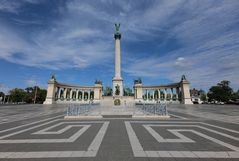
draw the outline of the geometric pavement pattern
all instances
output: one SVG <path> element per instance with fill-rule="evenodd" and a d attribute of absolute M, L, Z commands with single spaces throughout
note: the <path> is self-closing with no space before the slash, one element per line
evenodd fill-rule
<path fill-rule="evenodd" d="M 119 130 L 126 131 L 123 137 L 127 137 L 134 157 L 167 158 L 239 158 L 239 132 L 235 130 L 198 121 L 182 120 L 156 121 L 151 121 L 121 120 L 122 124 L 124 128 Z M 7 158 L 11 159 L 24 158 L 59 158 L 96 157 L 101 145 L 105 138 L 105 135 L 111 122 L 111 119 L 93 121 L 93 120 L 84 121 L 74 120 L 63 120 L 61 115 L 37 121 L 26 124 L 8 128 L 0 131 L 0 146 L 5 148 L 1 148 L 0 159 Z"/>
<path fill-rule="evenodd" d="M 185 122 L 175 121 L 177 122 L 169 121 L 170 122 L 164 121 L 125 121 L 125 124 L 134 156 L 135 157 L 154 157 L 177 158 L 239 158 L 239 147 L 234 145 L 238 145 L 239 139 L 238 137 L 227 134 L 230 133 L 234 133 L 236 136 L 239 132 L 234 130 L 225 128 L 218 126 L 213 125 L 202 122 Z M 197 144 L 197 142 L 191 138 L 182 134 L 184 133 L 192 136 L 193 133 L 197 137 L 202 137 L 198 139 L 201 143 L 204 139 L 205 144 L 209 142 L 213 142 L 215 147 L 215 144 L 222 146 L 224 150 L 218 151 L 218 147 L 212 151 L 208 150 L 206 146 L 205 149 L 200 148 L 200 150 L 192 150 L 189 148 L 191 150 L 186 150 L 182 147 L 176 150 L 165 150 L 165 147 L 161 150 L 144 150 L 143 146 L 142 146 L 141 142 L 144 138 L 141 138 L 142 140 L 140 140 L 131 124 L 139 124 L 155 139 L 154 142 L 158 142 L 159 146 L 166 143 L 170 145 L 170 147 L 174 147 L 173 143 L 174 144 L 178 143 L 183 144 L 188 144 L 184 147 L 190 147 L 189 144 Z M 169 133 L 175 137 L 167 139 L 168 134 L 163 137 L 159 134 L 163 132 L 164 129 Z M 162 128 L 158 132 L 153 128 Z M 226 140 L 231 143 L 228 143 L 221 140 Z M 213 137 L 208 135 L 213 134 Z M 202 145 L 199 146 L 202 147 Z"/>
<path fill-rule="evenodd" d="M 14 149 L 12 152 L 8 150 L 7 152 L 0 152 L 0 158 L 59 158 L 82 157 L 95 157 L 100 147 L 100 145 L 103 139 L 109 124 L 109 121 L 65 121 L 62 119 L 56 119 L 49 121 L 22 129 L 23 130 L 15 130 L 26 126 L 13 127 L 15 128 L 0 131 L 0 133 L 5 133 L 8 131 L 14 130 L 16 131 L 0 136 L 0 145 L 4 144 L 4 146 L 9 144 L 18 146 L 18 144 L 21 146 L 25 144 L 28 145 L 32 144 L 35 145 L 39 145 L 38 149 L 39 151 L 32 149 L 34 151 L 22 151 L 18 152 L 12 147 L 10 147 Z M 67 146 L 72 149 L 76 149 L 76 147 L 71 147 L 64 143 L 72 143 L 77 141 L 85 132 L 91 128 L 95 124 L 101 124 L 98 128 L 98 132 L 93 130 L 96 134 L 92 137 L 92 141 L 87 145 L 83 146 L 84 150 L 76 150 L 66 151 L 62 150 L 56 151 L 57 146 L 53 146 L 53 148 L 49 148 L 50 145 L 63 143 L 67 150 Z M 47 146 L 49 150 L 45 151 L 43 150 L 47 148 Z M 35 123 L 43 122 L 39 121 Z M 70 135 L 68 134 L 70 131 Z M 86 135 L 89 136 L 89 134 Z"/>

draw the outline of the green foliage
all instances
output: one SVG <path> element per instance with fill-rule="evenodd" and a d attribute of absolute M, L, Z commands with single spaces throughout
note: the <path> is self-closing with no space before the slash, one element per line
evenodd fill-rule
<path fill-rule="evenodd" d="M 47 94 L 47 90 L 43 89 L 39 89 L 37 93 L 36 102 L 39 103 L 43 103 L 45 100 Z"/>
<path fill-rule="evenodd" d="M 125 87 L 124 90 L 124 96 L 133 96 L 132 89 L 128 88 L 130 87 Z"/>
<path fill-rule="evenodd" d="M 209 90 L 208 95 L 207 93 L 209 100 L 210 101 L 216 100 L 215 101 L 227 102 L 232 98 L 233 92 L 232 88 L 228 85 L 230 85 L 230 81 L 224 80 L 222 81 L 215 86 L 212 86 Z"/>
<path fill-rule="evenodd" d="M 112 96 L 112 88 L 108 86 L 107 85 L 103 91 L 104 96 Z"/>
<path fill-rule="evenodd" d="M 231 100 L 232 99 L 234 101 L 235 101 L 239 100 L 239 89 L 238 91 L 233 93 L 232 96 Z"/>
<path fill-rule="evenodd" d="M 12 102 L 24 102 L 24 99 L 26 95 L 26 92 L 22 89 L 16 88 L 11 90 L 10 91 L 10 97 Z"/>
<path fill-rule="evenodd" d="M 205 102 L 206 100 L 207 102 L 207 96 L 205 91 L 201 89 L 199 91 L 200 100 Z"/>
<path fill-rule="evenodd" d="M 33 103 L 35 98 L 35 93 L 36 95 L 36 103 L 43 103 L 45 100 L 47 92 L 47 90 L 43 89 L 41 89 L 37 86 L 33 87 L 28 87 L 24 89 L 26 90 L 18 88 L 17 88 L 10 90 L 10 96 L 9 101 L 12 102 L 16 103 L 21 102 L 29 103 Z"/>
<path fill-rule="evenodd" d="M 6 95 L 2 92 L 0 92 L 0 97 L 4 97 Z"/>
<path fill-rule="evenodd" d="M 207 97 L 205 93 L 202 93 L 200 96 L 201 101 L 207 101 Z"/>
<path fill-rule="evenodd" d="M 0 101 L 3 102 L 5 97 L 5 94 L 2 92 L 0 92 Z"/>

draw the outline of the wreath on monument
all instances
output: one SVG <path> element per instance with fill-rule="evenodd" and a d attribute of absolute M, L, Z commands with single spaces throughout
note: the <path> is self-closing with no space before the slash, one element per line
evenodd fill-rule
<path fill-rule="evenodd" d="M 114 105 L 119 106 L 121 104 L 120 99 L 115 99 L 114 101 Z"/>

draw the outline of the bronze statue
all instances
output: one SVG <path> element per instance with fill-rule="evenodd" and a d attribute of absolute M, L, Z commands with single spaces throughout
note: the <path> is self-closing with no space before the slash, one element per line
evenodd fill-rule
<path fill-rule="evenodd" d="M 115 89 L 115 95 L 119 95 L 120 93 L 120 88 L 118 84 L 115 86 L 116 91 Z"/>
<path fill-rule="evenodd" d="M 117 24 L 116 22 L 115 25 L 116 33 L 119 33 L 120 23 Z"/>
<path fill-rule="evenodd" d="M 56 80 L 55 74 L 52 74 L 51 77 L 51 79 Z"/>
<path fill-rule="evenodd" d="M 186 76 L 184 75 L 183 74 L 181 80 L 186 80 Z"/>

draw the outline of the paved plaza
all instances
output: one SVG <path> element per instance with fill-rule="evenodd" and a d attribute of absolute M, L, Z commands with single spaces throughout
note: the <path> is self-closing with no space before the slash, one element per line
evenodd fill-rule
<path fill-rule="evenodd" d="M 19 105 L 15 106 L 0 106 L 0 160 L 9 161 L 7 160 L 26 161 L 53 161 L 57 160 L 66 161 L 89 161 L 97 160 L 102 161 L 147 161 L 151 160 L 176 161 L 184 161 L 201 160 L 208 161 L 239 160 L 239 106 L 219 105 L 168 105 L 168 111 L 172 118 L 163 120 L 147 119 L 117 118 L 89 119 L 81 120 L 64 120 L 66 105 Z"/>

